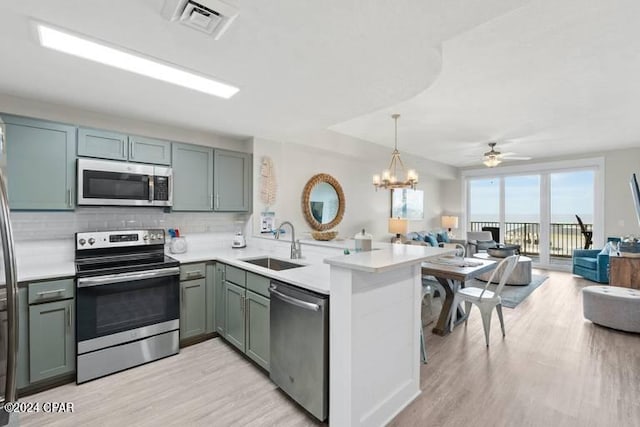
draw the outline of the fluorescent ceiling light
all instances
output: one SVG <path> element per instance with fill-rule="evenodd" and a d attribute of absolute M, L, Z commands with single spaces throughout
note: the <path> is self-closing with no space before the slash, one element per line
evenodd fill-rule
<path fill-rule="evenodd" d="M 147 59 L 136 53 L 129 53 L 119 48 L 110 47 L 102 43 L 91 41 L 85 38 L 67 33 L 42 24 L 36 24 L 41 45 L 45 47 L 121 69 L 212 95 L 227 99 L 239 92 L 238 88 L 160 62 L 153 59 Z"/>

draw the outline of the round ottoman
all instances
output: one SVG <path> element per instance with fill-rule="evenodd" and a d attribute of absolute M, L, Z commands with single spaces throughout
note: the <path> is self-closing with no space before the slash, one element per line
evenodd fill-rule
<path fill-rule="evenodd" d="M 583 288 L 583 309 L 584 317 L 594 323 L 604 326 L 624 331 L 640 333 L 640 291 L 632 288 L 609 286 L 590 286 Z"/>

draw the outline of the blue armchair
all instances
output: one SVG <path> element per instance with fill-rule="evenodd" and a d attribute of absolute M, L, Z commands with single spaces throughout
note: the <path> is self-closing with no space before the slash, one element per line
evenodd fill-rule
<path fill-rule="evenodd" d="M 582 276 L 589 280 L 601 283 L 608 283 L 609 279 L 608 271 L 609 263 L 609 254 L 600 254 L 601 249 L 579 249 L 573 251 L 573 274 Z"/>
<path fill-rule="evenodd" d="M 573 274 L 579 275 L 596 282 L 603 283 L 609 283 L 609 254 L 601 254 L 602 250 L 600 249 L 577 249 L 573 251 Z M 613 237 L 608 237 L 608 242 L 619 242 L 621 238 Z"/>

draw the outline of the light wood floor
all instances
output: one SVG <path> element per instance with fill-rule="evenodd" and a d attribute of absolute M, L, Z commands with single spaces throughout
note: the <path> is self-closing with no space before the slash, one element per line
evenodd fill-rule
<path fill-rule="evenodd" d="M 503 308 L 507 338 L 502 338 L 497 315 L 493 314 L 490 347 L 485 346 L 482 324 L 477 308 L 472 309 L 467 328 L 462 323 L 446 338 L 425 333 L 430 362 L 421 368 L 421 395 L 391 422 L 393 426 L 543 426 L 547 427 L 566 426 L 587 427 L 640 426 L 640 335 L 620 332 L 597 326 L 583 318 L 581 289 L 594 283 L 560 272 L 535 271 L 539 274 L 548 274 L 550 278 L 514 309 Z"/>
<path fill-rule="evenodd" d="M 425 329 L 430 363 L 421 367 L 422 394 L 392 421 L 392 426 L 595 426 L 640 426 L 640 335 L 627 334 L 596 326 L 583 319 L 580 289 L 593 283 L 560 272 L 536 272 L 551 275 L 548 280 L 515 309 L 504 309 L 507 337 L 503 340 L 495 313 L 493 320 L 490 349 L 486 349 L 479 312 L 474 308 L 467 327 L 461 325 L 448 337 L 440 337 L 427 332 L 432 325 Z M 27 414 L 21 417 L 21 426 L 76 426 L 80 425 L 147 426 L 199 425 L 206 426 L 301 426 L 317 424 L 277 389 L 260 370 L 244 359 L 217 338 L 182 350 L 179 355 L 79 386 L 71 384 L 21 399 L 30 402 L 73 401 L 75 412 L 70 415 Z"/>

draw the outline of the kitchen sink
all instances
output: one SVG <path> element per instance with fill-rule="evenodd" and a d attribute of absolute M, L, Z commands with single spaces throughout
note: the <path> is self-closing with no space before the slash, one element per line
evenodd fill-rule
<path fill-rule="evenodd" d="M 262 267 L 273 270 L 278 271 L 290 269 L 295 268 L 303 267 L 306 265 L 291 262 L 276 258 L 268 257 L 260 257 L 262 258 L 245 259 L 241 261 Z"/>

